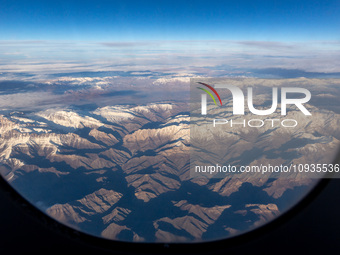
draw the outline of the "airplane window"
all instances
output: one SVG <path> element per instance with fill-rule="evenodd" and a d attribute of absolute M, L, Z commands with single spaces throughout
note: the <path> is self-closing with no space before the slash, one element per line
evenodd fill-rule
<path fill-rule="evenodd" d="M 272 3 L 261 7 L 265 8 L 261 17 L 247 11 L 250 7 L 246 5 L 220 1 L 207 6 L 192 1 L 152 2 L 85 1 L 80 7 L 77 1 L 17 1 L 15 12 L 11 1 L 4 4 L 1 21 L 9 25 L 0 29 L 3 38 L 0 43 L 0 171 L 2 178 L 25 200 L 54 221 L 82 233 L 108 240 L 136 243 L 201 243 L 237 237 L 257 229 L 278 218 L 301 201 L 325 178 L 338 178 L 339 164 L 336 160 L 340 141 L 339 73 L 337 69 L 339 44 L 334 44 L 332 35 L 321 29 L 323 23 L 315 27 L 326 39 L 322 44 L 307 33 L 298 33 L 299 15 L 292 13 L 295 22 L 282 24 L 288 15 L 278 10 Z M 291 38 L 284 39 L 276 26 L 293 31 Z M 279 22 L 264 26 L 258 31 L 260 25 L 273 19 Z M 208 12 L 199 19 L 198 13 L 206 7 Z M 268 11 L 277 12 L 277 17 L 269 16 Z M 242 16 L 231 15 L 238 10 Z M 230 10 L 229 16 L 220 10 Z M 321 10 L 322 16 L 329 11 Z"/>

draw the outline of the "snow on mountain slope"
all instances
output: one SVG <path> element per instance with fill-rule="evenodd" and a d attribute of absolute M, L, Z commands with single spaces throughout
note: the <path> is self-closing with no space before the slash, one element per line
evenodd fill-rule
<path fill-rule="evenodd" d="M 202 144 L 220 149 L 218 153 L 210 153 L 211 162 L 221 159 L 232 164 L 248 158 L 250 164 L 287 161 L 282 155 L 290 155 L 291 162 L 302 162 L 330 157 L 326 152 L 336 148 L 339 143 L 339 116 L 333 112 L 325 110 L 316 110 L 315 115 L 318 121 L 312 122 L 307 118 L 302 118 L 294 111 L 289 111 L 289 118 L 298 119 L 299 127 L 293 130 L 280 130 L 266 126 L 264 133 L 260 130 L 222 129 L 220 135 L 216 136 L 208 132 L 199 133 L 190 140 L 188 105 L 171 103 L 153 104 L 134 106 L 123 105 L 102 107 L 89 111 L 69 108 L 43 111 L 36 113 L 4 113 L 0 117 L 0 172 L 17 190 L 30 191 L 32 203 L 43 202 L 47 213 L 59 221 L 86 231 L 92 230 L 99 235 L 106 238 L 133 241 L 155 241 L 162 242 L 211 240 L 216 232 L 226 236 L 242 232 L 238 225 L 252 227 L 270 220 L 281 212 L 279 206 L 281 199 L 285 199 L 286 191 L 312 184 L 310 179 L 298 179 L 274 180 L 265 175 L 260 178 L 231 178 L 227 176 L 219 179 L 193 178 L 190 174 L 190 160 L 189 153 L 191 145 Z M 254 158 L 250 151 L 251 147 L 262 153 Z M 251 196 L 258 193 L 263 201 L 254 200 Z M 230 111 L 227 107 L 223 116 L 230 116 Z M 290 139 L 300 145 L 289 146 Z M 32 192 L 32 186 L 40 188 L 39 192 Z M 238 205 L 231 204 L 229 199 L 237 200 Z M 235 222 L 225 220 L 231 215 Z"/>

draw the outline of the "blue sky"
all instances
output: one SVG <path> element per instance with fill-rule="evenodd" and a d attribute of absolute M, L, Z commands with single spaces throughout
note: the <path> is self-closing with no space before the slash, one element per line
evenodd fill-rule
<path fill-rule="evenodd" d="M 151 40 L 240 40 L 263 41 L 279 41 L 284 42 L 314 40 L 340 40 L 340 1 L 317 1 L 309 0 L 305 1 L 293 0 L 276 1 L 272 0 L 252 1 L 183 1 L 166 1 L 103 1 L 99 0 L 93 1 L 27 1 L 0 0 L 0 40 L 66 40 L 89 41 L 128 41 Z"/>
<path fill-rule="evenodd" d="M 66 0 L 46 0 L 42 1 L 0 0 L 0 73 L 23 72 L 47 73 L 72 71 L 125 70 L 179 70 L 200 72 L 198 68 L 205 67 L 209 68 L 222 66 L 228 69 L 277 68 L 299 69 L 316 72 L 340 72 L 340 1 L 286 0 L 221 1 L 211 0 L 207 1 L 147 0 L 142 1 Z"/>

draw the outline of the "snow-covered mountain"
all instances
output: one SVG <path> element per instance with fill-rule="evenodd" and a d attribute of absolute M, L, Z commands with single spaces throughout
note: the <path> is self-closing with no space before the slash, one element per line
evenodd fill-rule
<path fill-rule="evenodd" d="M 85 110 L 72 108 L 60 109 L 52 109 L 36 112 L 21 112 L 3 113 L 0 117 L 0 172 L 26 199 L 58 221 L 91 234 L 114 240 L 151 242 L 180 242 L 208 240 L 236 235 L 265 223 L 287 209 L 287 199 L 292 204 L 297 201 L 312 187 L 313 181 L 309 179 L 285 179 L 275 180 L 268 177 L 245 179 L 225 177 L 220 179 L 194 178 L 190 175 L 190 136 L 188 104 L 183 103 L 155 103 L 141 106 L 125 105 L 104 107 L 93 110 Z M 297 160 L 293 155 L 290 161 L 298 160 L 302 162 L 317 157 L 324 157 L 330 149 L 339 145 L 339 116 L 332 112 L 324 110 L 317 113 L 318 122 L 310 123 L 305 119 L 298 120 L 302 128 L 293 132 L 284 132 L 274 128 L 268 128 L 265 132 L 236 130 L 221 133 L 221 137 L 210 137 L 206 134 L 196 137 L 195 144 L 210 141 L 212 147 L 223 146 L 230 149 L 223 151 L 223 155 L 213 154 L 211 159 L 222 158 L 226 161 L 235 162 L 247 152 L 246 148 L 256 148 L 264 153 L 249 158 L 250 163 L 258 163 L 264 160 L 280 160 L 283 154 L 301 155 Z M 292 147 L 282 145 L 294 140 L 305 141 L 298 146 Z M 327 129 L 322 123 L 329 123 Z"/>

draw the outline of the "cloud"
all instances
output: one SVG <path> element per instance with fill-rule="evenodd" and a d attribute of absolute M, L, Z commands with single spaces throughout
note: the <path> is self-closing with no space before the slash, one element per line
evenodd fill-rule
<path fill-rule="evenodd" d="M 139 41 L 135 42 L 102 42 L 97 44 L 109 47 L 120 48 L 132 47 L 149 46 L 154 45 L 158 45 L 160 44 L 156 42 L 142 41 Z"/>
<path fill-rule="evenodd" d="M 295 78 L 299 77 L 312 78 L 339 78 L 340 76 L 340 72 L 333 72 L 335 73 L 329 72 L 330 73 L 322 72 L 307 72 L 303 70 L 299 69 L 294 69 L 274 68 L 265 68 L 263 69 L 252 69 L 251 71 L 256 74 L 268 76 L 272 77 L 285 78 Z"/>
<path fill-rule="evenodd" d="M 301 47 L 300 45 L 296 44 L 279 42 L 271 41 L 238 41 L 237 44 L 253 47 L 264 49 L 276 49 L 274 50 L 283 49 L 296 49 Z"/>
<path fill-rule="evenodd" d="M 186 72 L 193 72 L 200 68 L 211 71 L 210 67 L 219 66 L 228 66 L 227 72 L 233 69 L 277 68 L 290 69 L 299 69 L 309 72 L 340 72 L 340 41 L 281 42 L 261 41 L 225 41 L 208 40 L 206 41 L 147 41 L 125 42 L 87 42 L 23 41 L 19 41 L 15 44 L 0 48 L 0 54 L 8 52 L 22 52 L 25 57 L 7 55 L 0 64 L 0 72 L 23 72 L 35 74 L 34 80 L 39 77 L 43 79 L 54 73 L 90 72 L 101 71 L 152 71 L 161 70 L 169 72 L 182 69 Z M 21 47 L 26 43 L 32 46 L 28 47 Z"/>
<path fill-rule="evenodd" d="M 18 44 L 22 45 L 33 44 L 43 44 L 48 43 L 48 41 L 38 40 L 1 40 L 0 43 L 0 45 L 9 45 Z"/>

